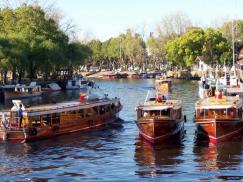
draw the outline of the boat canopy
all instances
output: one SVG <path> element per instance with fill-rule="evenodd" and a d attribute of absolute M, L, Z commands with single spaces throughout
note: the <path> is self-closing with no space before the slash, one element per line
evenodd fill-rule
<path fill-rule="evenodd" d="M 196 108 L 198 109 L 223 109 L 236 108 L 235 106 L 229 105 L 212 105 L 208 106 L 202 106 Z"/>
<path fill-rule="evenodd" d="M 174 107 L 171 105 L 167 105 L 169 106 L 139 106 L 138 109 L 141 109 L 145 111 L 158 110 L 164 110 L 169 109 Z"/>

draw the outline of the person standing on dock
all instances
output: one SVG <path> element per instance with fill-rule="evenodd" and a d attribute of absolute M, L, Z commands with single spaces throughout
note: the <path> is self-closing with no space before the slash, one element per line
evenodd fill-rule
<path fill-rule="evenodd" d="M 20 104 L 18 110 L 17 110 L 18 124 L 19 128 L 23 127 L 22 126 L 23 113 L 22 104 Z"/>

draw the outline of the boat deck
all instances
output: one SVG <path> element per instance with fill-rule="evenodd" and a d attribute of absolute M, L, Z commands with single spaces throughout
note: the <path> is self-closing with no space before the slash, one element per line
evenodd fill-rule
<path fill-rule="evenodd" d="M 52 104 L 43 105 L 35 106 L 31 106 L 30 108 L 26 108 L 26 110 L 31 112 L 32 111 L 44 110 L 57 109 L 69 107 L 72 107 L 85 105 L 97 103 L 108 101 L 111 101 L 111 99 L 98 99 L 96 100 L 81 102 L 79 100 L 75 101 L 70 101 L 58 103 Z"/>

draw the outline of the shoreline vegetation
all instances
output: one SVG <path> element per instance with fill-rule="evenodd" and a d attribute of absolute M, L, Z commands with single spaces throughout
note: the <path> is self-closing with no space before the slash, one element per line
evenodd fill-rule
<path fill-rule="evenodd" d="M 237 20 L 225 22 L 220 26 L 216 28 L 202 28 L 193 25 L 188 17 L 182 13 L 173 14 L 163 18 L 158 25 L 158 30 L 152 32 L 146 38 L 134 30 L 130 29 L 116 37 L 112 37 L 108 40 L 102 41 L 95 39 L 83 41 L 71 38 L 70 32 L 72 32 L 70 21 L 66 25 L 66 30 L 61 24 L 61 17 L 57 15 L 59 12 L 43 9 L 37 2 L 26 1 L 26 3 L 13 8 L 7 6 L 0 8 L 0 81 L 2 84 L 13 83 L 20 83 L 35 80 L 40 80 L 44 83 L 54 80 L 60 80 L 69 78 L 76 74 L 84 72 L 91 72 L 87 77 L 98 77 L 99 73 L 92 75 L 92 67 L 98 70 L 113 70 L 113 72 L 127 73 L 129 75 L 136 71 L 145 73 L 151 71 L 165 73 L 170 77 L 173 76 L 180 79 L 198 79 L 201 75 L 200 70 L 190 71 L 199 63 L 196 59 L 200 56 L 206 64 L 212 68 L 219 67 L 221 70 L 225 64 L 228 68 L 232 66 L 232 31 L 231 27 L 235 26 L 235 56 L 243 45 L 243 20 Z"/>

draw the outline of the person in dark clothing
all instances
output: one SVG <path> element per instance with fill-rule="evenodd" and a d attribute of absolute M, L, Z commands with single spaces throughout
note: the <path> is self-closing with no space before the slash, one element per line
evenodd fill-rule
<path fill-rule="evenodd" d="M 17 110 L 18 124 L 19 128 L 23 127 L 22 126 L 23 113 L 22 104 L 20 104 L 18 110 Z"/>

